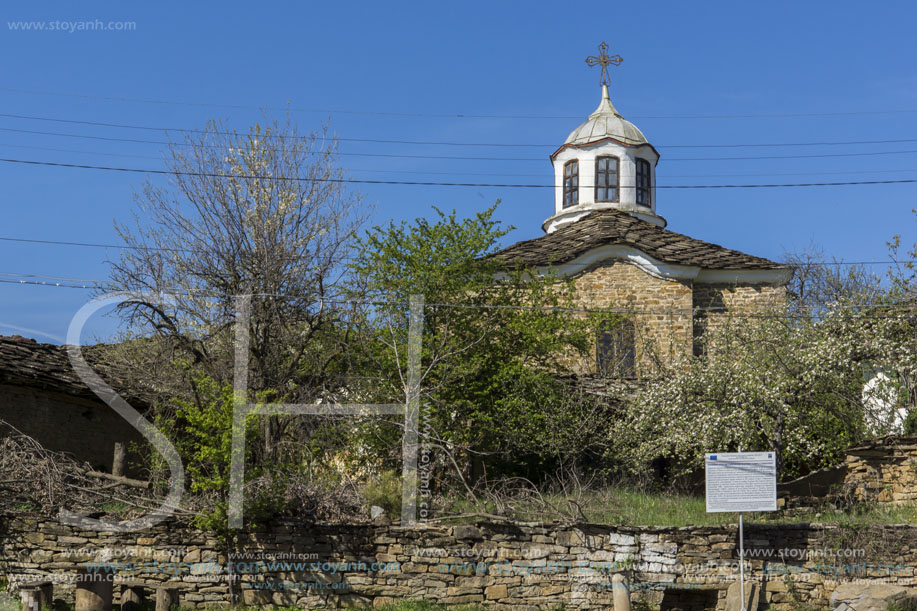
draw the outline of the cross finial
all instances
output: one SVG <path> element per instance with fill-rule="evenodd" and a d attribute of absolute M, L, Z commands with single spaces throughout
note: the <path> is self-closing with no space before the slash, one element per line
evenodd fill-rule
<path fill-rule="evenodd" d="M 600 55 L 587 57 L 586 62 L 589 66 L 601 65 L 601 72 L 600 85 L 605 86 L 610 85 L 610 79 L 607 67 L 610 65 L 620 65 L 624 58 L 619 55 L 608 56 L 608 45 L 603 41 L 598 47 Z"/>

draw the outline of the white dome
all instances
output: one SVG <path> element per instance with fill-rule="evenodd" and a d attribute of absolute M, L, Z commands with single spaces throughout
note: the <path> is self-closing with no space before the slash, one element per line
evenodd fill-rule
<path fill-rule="evenodd" d="M 610 101 L 607 86 L 603 86 L 603 96 L 599 106 L 589 117 L 586 121 L 574 130 L 566 139 L 564 145 L 580 145 L 601 140 L 605 138 L 611 138 L 627 145 L 639 145 L 648 143 L 642 132 L 634 125 L 621 116 Z"/>

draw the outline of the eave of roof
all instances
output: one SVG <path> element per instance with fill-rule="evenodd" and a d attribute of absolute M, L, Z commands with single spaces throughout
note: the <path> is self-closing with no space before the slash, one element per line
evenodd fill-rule
<path fill-rule="evenodd" d="M 37 388 L 91 399 L 100 400 L 73 369 L 65 346 L 37 342 L 33 339 L 16 336 L 0 336 L 0 383 Z M 98 347 L 86 346 L 83 350 L 84 357 L 91 366 L 96 367 L 100 365 L 97 360 Z"/>
<path fill-rule="evenodd" d="M 559 153 L 568 148 L 572 148 L 581 149 L 606 142 L 613 142 L 624 147 L 635 148 L 648 147 L 656 154 L 656 165 L 661 157 L 657 149 L 651 144 L 647 142 L 635 144 L 626 142 L 609 136 L 585 143 L 566 143 L 560 146 L 555 152 L 550 155 L 552 162 Z"/>
<path fill-rule="evenodd" d="M 496 253 L 492 256 L 511 264 L 540 267 L 564 265 L 586 253 L 603 247 L 616 246 L 634 249 L 661 263 L 677 266 L 687 266 L 704 270 L 791 270 L 788 266 L 670 231 L 619 210 L 609 209 L 594 212 L 551 233 L 534 239 L 516 243 Z"/>

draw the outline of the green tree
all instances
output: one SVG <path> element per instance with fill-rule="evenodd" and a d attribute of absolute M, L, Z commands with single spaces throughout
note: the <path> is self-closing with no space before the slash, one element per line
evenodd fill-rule
<path fill-rule="evenodd" d="M 574 424 L 573 419 L 582 405 L 570 405 L 558 377 L 576 370 L 592 360 L 596 325 L 617 318 L 613 315 L 574 311 L 572 284 L 549 273 L 509 266 L 493 255 L 508 230 L 493 217 L 497 205 L 466 219 L 436 209 L 433 222 L 419 217 L 412 223 L 395 223 L 371 229 L 362 240 L 352 270 L 359 294 L 366 294 L 379 305 L 366 315 L 370 332 L 368 366 L 388 383 L 377 387 L 395 397 L 403 392 L 407 325 L 405 305 L 412 294 L 423 294 L 426 303 L 423 342 L 423 416 L 428 438 L 450 454 L 462 471 L 473 480 L 484 473 L 516 472 L 539 476 L 563 460 L 573 460 L 594 448 L 588 443 L 577 445 L 568 437 L 552 435 L 560 421 L 598 432 L 605 423 L 598 418 Z"/>

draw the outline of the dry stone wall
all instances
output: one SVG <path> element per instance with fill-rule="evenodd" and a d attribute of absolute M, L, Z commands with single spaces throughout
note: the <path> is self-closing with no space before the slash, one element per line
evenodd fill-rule
<path fill-rule="evenodd" d="M 736 527 L 672 528 L 636 528 L 590 525 L 572 526 L 486 523 L 451 526 L 330 525 L 277 521 L 265 529 L 242 534 L 232 555 L 216 538 L 172 523 L 137 533 L 100 533 L 63 526 L 52 517 L 5 516 L 0 523 L 0 573 L 13 584 L 42 579 L 55 581 L 55 598 L 71 597 L 75 578 L 112 578 L 117 581 L 178 582 L 181 588 L 180 603 L 187 607 L 226 606 L 232 601 L 230 582 L 240 601 L 252 605 L 296 605 L 307 609 L 338 604 L 377 606 L 394 599 L 421 598 L 449 603 L 478 603 L 494 609 L 607 609 L 613 604 L 613 574 L 622 573 L 630 580 L 633 600 L 644 599 L 663 609 L 724 609 L 727 586 L 738 578 Z M 914 584 L 917 561 L 917 526 L 888 526 L 865 532 L 806 525 L 755 526 L 746 526 L 746 573 L 763 587 L 762 603 L 787 611 L 800 604 L 825 607 L 838 583 Z"/>
<path fill-rule="evenodd" d="M 874 502 L 885 504 L 917 503 L 917 436 L 889 436 L 874 441 L 867 445 L 849 448 L 846 453 L 844 487 L 857 501 Z"/>

